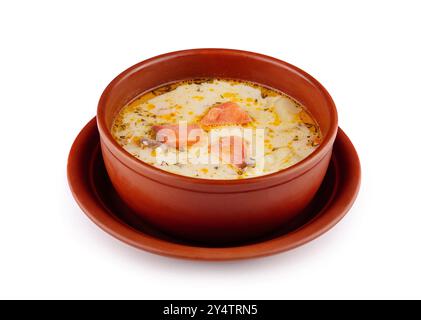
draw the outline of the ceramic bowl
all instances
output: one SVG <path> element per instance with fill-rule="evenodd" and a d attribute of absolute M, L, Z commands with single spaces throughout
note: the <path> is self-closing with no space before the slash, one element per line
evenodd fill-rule
<path fill-rule="evenodd" d="M 251 52 L 225 49 L 193 49 L 164 54 L 141 62 L 131 67 L 120 74 L 107 86 L 100 99 L 97 112 L 97 120 L 102 152 L 107 172 L 114 187 L 121 199 L 143 219 L 164 231 L 181 238 L 209 243 L 225 243 L 248 240 L 270 233 L 298 216 L 314 197 L 326 173 L 338 127 L 337 114 L 334 103 L 329 94 L 319 82 L 302 70 L 278 59 Z M 254 178 L 235 180 L 217 180 L 199 179 L 173 174 L 154 167 L 137 159 L 124 150 L 113 138 L 110 131 L 113 121 L 121 108 L 140 94 L 169 83 L 189 79 L 214 77 L 245 80 L 282 91 L 306 106 L 318 122 L 323 135 L 323 141 L 317 150 L 300 162 L 284 170 L 271 174 Z"/>

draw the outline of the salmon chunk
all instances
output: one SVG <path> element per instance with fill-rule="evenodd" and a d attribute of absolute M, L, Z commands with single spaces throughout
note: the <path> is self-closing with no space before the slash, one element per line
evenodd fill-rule
<path fill-rule="evenodd" d="M 232 164 L 240 168 L 244 168 L 246 165 L 246 146 L 245 142 L 241 137 L 235 136 L 225 136 L 227 137 L 222 137 L 215 142 L 210 146 L 210 152 L 214 154 L 217 152 L 219 153 L 219 157 L 223 162 Z"/>
<path fill-rule="evenodd" d="M 194 144 L 200 141 L 202 137 L 203 133 L 199 125 L 195 124 L 188 124 L 185 129 L 181 126 L 177 124 L 169 124 L 167 125 L 158 125 L 152 126 L 152 130 L 153 130 L 156 136 L 156 140 L 169 146 L 179 148 L 183 146 L 189 146 Z"/>
<path fill-rule="evenodd" d="M 252 121 L 252 120 L 248 113 L 244 110 L 237 104 L 233 102 L 227 102 L 210 108 L 206 115 L 200 120 L 200 124 L 205 126 L 228 125 L 235 125 L 246 124 Z"/>

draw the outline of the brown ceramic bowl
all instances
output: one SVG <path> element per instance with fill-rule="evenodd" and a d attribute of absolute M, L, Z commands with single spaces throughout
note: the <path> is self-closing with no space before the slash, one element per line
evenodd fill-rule
<path fill-rule="evenodd" d="M 330 96 L 320 83 L 303 71 L 287 63 L 274 58 L 251 52 L 223 49 L 195 49 L 169 53 L 146 60 L 135 65 L 123 72 L 110 83 L 100 98 L 97 115 L 97 120 L 100 136 L 102 153 L 107 171 L 114 187 L 122 200 L 146 221 L 173 235 L 190 240 L 223 243 L 250 239 L 269 233 L 298 216 L 311 201 L 319 187 L 326 173 L 338 127 L 336 107 Z M 318 149 L 302 161 L 282 171 L 268 175 L 243 180 L 214 180 L 191 178 L 170 173 L 151 166 L 133 157 L 116 143 L 110 132 L 114 118 L 122 107 L 140 94 L 168 83 L 188 79 L 213 77 L 246 80 L 279 90 L 291 96 L 306 106 L 318 122 L 324 138 Z"/>

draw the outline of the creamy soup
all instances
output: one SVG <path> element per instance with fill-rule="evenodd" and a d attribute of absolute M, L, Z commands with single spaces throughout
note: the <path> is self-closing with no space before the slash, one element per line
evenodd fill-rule
<path fill-rule="evenodd" d="M 206 79 L 180 82 L 162 87 L 142 95 L 121 109 L 114 122 L 112 129 L 113 138 L 128 152 L 140 160 L 160 169 L 184 176 L 208 179 L 236 179 L 249 178 L 273 173 L 289 167 L 304 159 L 316 149 L 321 141 L 321 132 L 316 122 L 305 108 L 287 95 L 252 83 L 220 79 Z"/>

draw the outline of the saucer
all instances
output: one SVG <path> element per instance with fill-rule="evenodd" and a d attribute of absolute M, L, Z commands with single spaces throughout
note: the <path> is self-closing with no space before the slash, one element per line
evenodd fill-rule
<path fill-rule="evenodd" d="M 300 217 L 278 231 L 257 240 L 221 246 L 208 245 L 174 238 L 147 224 L 124 204 L 113 189 L 104 166 L 99 143 L 99 137 L 95 117 L 81 131 L 74 142 L 69 155 L 67 171 L 69 185 L 75 199 L 81 208 L 92 221 L 105 231 L 120 240 L 137 248 L 161 255 L 179 258 L 205 260 L 228 260 L 252 258 L 271 255 L 289 250 L 306 243 L 314 239 L 330 229 L 346 214 L 353 204 L 359 189 L 361 173 L 359 159 L 355 149 L 349 139 L 340 128 L 333 149 L 332 159 L 325 178 L 316 196 Z"/>

